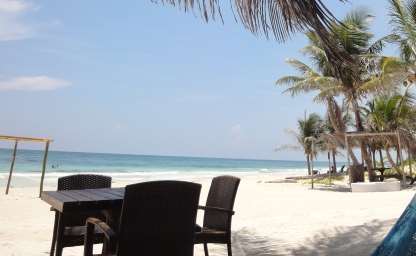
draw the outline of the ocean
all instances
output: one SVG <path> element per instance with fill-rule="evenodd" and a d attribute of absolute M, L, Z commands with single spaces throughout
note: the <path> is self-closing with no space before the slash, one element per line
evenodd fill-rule
<path fill-rule="evenodd" d="M 195 177 L 213 176 L 222 174 L 239 175 L 253 175 L 265 173 L 282 173 L 307 174 L 305 161 L 263 160 L 193 157 L 171 156 L 141 155 L 94 153 L 66 152 L 58 151 L 49 151 L 46 175 L 46 181 L 52 182 L 62 176 L 79 173 L 96 173 L 108 175 L 119 180 L 126 181 L 133 180 L 140 181 L 162 179 L 185 179 Z M 14 171 L 13 179 L 23 179 L 27 181 L 39 181 L 43 155 L 43 151 L 22 149 L 17 151 L 17 156 Z M 0 185 L 4 184 L 7 177 L 10 166 L 12 151 L 8 149 L 0 149 Z M 328 162 L 315 162 L 315 169 L 326 171 L 328 168 Z"/>

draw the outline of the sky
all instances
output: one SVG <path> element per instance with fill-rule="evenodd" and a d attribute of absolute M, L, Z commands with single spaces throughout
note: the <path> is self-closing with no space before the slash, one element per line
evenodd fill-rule
<path fill-rule="evenodd" d="M 292 144 L 296 141 L 284 130 L 296 128 L 296 120 L 303 117 L 305 111 L 324 113 L 324 106 L 312 102 L 313 94 L 301 95 L 295 98 L 282 94 L 282 89 L 275 86 L 274 81 L 281 76 L 296 73 L 284 61 L 288 58 L 307 59 L 298 52 L 308 42 L 302 34 L 297 34 L 285 43 L 281 43 L 252 35 L 232 18 L 229 10 L 225 9 L 225 21 L 205 23 L 198 16 L 144 0 L 109 1 L 89 0 L 56 1 L 0 0 L 0 134 L 54 138 L 51 150 L 165 155 L 302 160 L 303 154 L 295 151 L 275 152 L 276 147 L 283 144 Z M 366 6 L 375 17 L 373 21 L 373 33 L 378 37 L 388 34 L 388 2 L 383 0 L 351 1 L 347 3 L 327 0 L 327 6 L 340 19 L 352 8 Z M 40 148 L 39 145 L 25 144 L 25 148 Z M 0 143 L 1 147 L 11 147 L 6 143 Z"/>

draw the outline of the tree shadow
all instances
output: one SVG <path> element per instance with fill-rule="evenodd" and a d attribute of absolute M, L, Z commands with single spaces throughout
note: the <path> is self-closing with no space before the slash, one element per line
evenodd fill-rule
<path fill-rule="evenodd" d="M 233 254 L 240 256 L 265 256 L 284 255 L 281 250 L 281 244 L 285 242 L 281 240 L 272 239 L 266 236 L 259 235 L 259 234 L 247 228 L 243 228 L 233 234 L 233 250 L 236 252 Z"/>
<path fill-rule="evenodd" d="M 314 190 L 326 191 L 337 192 L 351 192 L 351 190 L 349 186 L 337 185 L 326 186 L 324 185 L 318 185 L 314 187 Z"/>
<path fill-rule="evenodd" d="M 369 255 L 382 240 L 396 220 L 392 220 L 382 221 L 375 220 L 358 226 L 346 227 L 339 227 L 323 230 L 317 234 L 297 244 L 291 244 L 283 238 L 278 240 L 266 237 L 247 229 L 242 229 L 236 232 L 233 237 L 235 250 L 235 255 L 242 256 L 266 256 L 289 255 L 323 256 L 330 255 L 345 256 Z"/>

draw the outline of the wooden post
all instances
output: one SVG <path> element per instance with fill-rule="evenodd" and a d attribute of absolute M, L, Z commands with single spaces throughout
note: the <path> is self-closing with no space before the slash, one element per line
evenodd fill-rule
<path fill-rule="evenodd" d="M 409 167 L 409 175 L 413 180 L 412 169 L 413 169 L 412 166 L 412 156 L 413 152 L 412 154 L 411 149 L 409 143 L 407 143 L 407 151 L 408 155 Z"/>
<path fill-rule="evenodd" d="M 48 154 L 50 141 L 47 141 L 45 145 L 45 149 L 43 161 L 42 167 L 42 171 L 40 184 L 40 188 L 39 197 L 40 197 L 43 190 L 44 177 L 45 175 L 47 160 Z"/>
<path fill-rule="evenodd" d="M 18 143 L 18 140 L 15 140 L 14 148 L 12 156 L 12 160 L 11 164 L 10 169 L 8 180 L 5 194 L 7 195 L 8 194 L 11 181 L 13 171 L 15 163 L 16 156 Z"/>
<path fill-rule="evenodd" d="M 348 165 L 347 169 L 349 178 L 349 184 L 351 190 L 351 178 L 350 161 L 349 150 L 350 150 L 349 148 L 348 135 L 345 135 L 345 142 L 347 157 L 347 167 Z"/>
<path fill-rule="evenodd" d="M 311 170 L 312 168 L 311 175 L 312 175 L 311 178 L 311 188 L 314 189 L 314 162 L 313 158 L 314 148 L 315 144 L 314 146 L 314 141 L 313 138 L 311 142 L 312 142 L 311 150 L 312 148 L 311 161 Z"/>
<path fill-rule="evenodd" d="M 402 155 L 401 144 L 401 140 L 399 132 L 397 131 L 396 133 L 398 141 L 398 157 L 400 161 L 401 164 L 402 162 Z M 406 177 L 404 167 L 402 170 L 402 187 L 405 187 L 406 185 Z"/>
<path fill-rule="evenodd" d="M 330 156 L 330 152 L 328 149 L 328 159 L 329 173 L 329 185 L 331 185 L 331 175 L 332 171 L 331 164 Z"/>

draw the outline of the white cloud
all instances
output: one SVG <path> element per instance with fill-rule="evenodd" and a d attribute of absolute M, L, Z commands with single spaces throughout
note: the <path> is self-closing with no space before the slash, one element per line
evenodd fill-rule
<path fill-rule="evenodd" d="M 23 21 L 22 16 L 28 11 L 34 9 L 33 5 L 24 0 L 0 0 L 0 41 L 20 40 L 33 36 L 33 30 L 31 26 Z"/>
<path fill-rule="evenodd" d="M 26 2 L 19 0 L 0 0 L 0 10 L 1 12 L 14 13 L 18 13 L 27 10 L 31 5 Z"/>
<path fill-rule="evenodd" d="M 68 81 L 60 79 L 48 77 L 49 76 L 21 76 L 23 77 L 18 77 L 7 80 L 0 81 L 0 91 L 48 91 L 55 90 L 60 88 L 69 86 L 71 83 Z"/>

